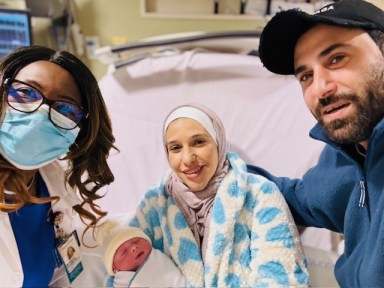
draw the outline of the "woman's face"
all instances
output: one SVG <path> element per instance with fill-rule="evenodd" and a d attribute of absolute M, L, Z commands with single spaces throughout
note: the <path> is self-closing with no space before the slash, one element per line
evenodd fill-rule
<path fill-rule="evenodd" d="M 218 164 L 218 148 L 215 142 L 204 127 L 201 124 L 194 120 L 189 118 L 179 118 L 170 123 L 166 132 L 166 144 L 168 155 L 168 160 L 172 169 L 178 176 L 189 188 L 193 192 L 197 192 L 205 189 L 217 170 Z"/>
<path fill-rule="evenodd" d="M 68 258 L 71 259 L 75 253 L 75 249 L 73 247 L 69 247 L 67 251 L 68 255 Z"/>

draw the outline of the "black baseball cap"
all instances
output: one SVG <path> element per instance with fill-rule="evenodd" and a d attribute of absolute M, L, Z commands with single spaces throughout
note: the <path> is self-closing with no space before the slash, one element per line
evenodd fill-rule
<path fill-rule="evenodd" d="M 363 0 L 342 0 L 337 2 L 329 4 L 318 10 L 313 15 L 304 12 L 298 9 L 290 9 L 285 11 L 277 12 L 267 24 L 264 29 L 260 37 L 259 51 L 259 56 L 263 64 L 268 70 L 277 74 L 288 75 L 294 74 L 294 52 L 295 46 L 299 38 L 308 30 L 317 24 L 325 24 L 342 27 L 359 28 L 366 30 L 378 29 L 384 32 L 384 11 L 372 4 Z"/>

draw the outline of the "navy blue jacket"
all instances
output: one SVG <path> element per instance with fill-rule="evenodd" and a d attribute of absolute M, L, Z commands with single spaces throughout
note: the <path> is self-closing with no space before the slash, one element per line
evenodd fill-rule
<path fill-rule="evenodd" d="M 326 228 L 344 234 L 345 241 L 345 252 L 338 260 L 335 267 L 335 276 L 341 287 L 384 287 L 384 120 L 381 120 L 376 126 L 371 136 L 365 158 L 359 159 L 355 147 L 350 145 L 339 145 L 331 141 L 325 134 L 320 125 L 316 125 L 310 132 L 311 137 L 327 143 L 319 158 L 317 165 L 306 172 L 302 179 L 292 179 L 274 176 L 259 167 L 248 166 L 250 172 L 263 175 L 276 183 L 282 192 L 290 207 L 295 220 L 298 225 Z"/>

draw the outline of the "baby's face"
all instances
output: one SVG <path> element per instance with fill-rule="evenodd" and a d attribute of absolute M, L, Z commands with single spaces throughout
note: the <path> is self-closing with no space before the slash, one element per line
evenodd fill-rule
<path fill-rule="evenodd" d="M 134 271 L 140 267 L 147 258 L 150 253 L 152 249 L 151 243 L 144 238 L 136 237 L 126 241 L 120 245 L 115 254 L 113 260 L 113 269 L 116 273 L 116 271 Z"/>

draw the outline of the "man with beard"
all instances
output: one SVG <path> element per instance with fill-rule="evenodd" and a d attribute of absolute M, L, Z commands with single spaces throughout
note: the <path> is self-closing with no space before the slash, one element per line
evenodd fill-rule
<path fill-rule="evenodd" d="M 319 123 L 310 132 L 310 136 L 327 143 L 316 166 L 311 169 L 300 179 L 279 178 L 258 167 L 249 166 L 250 171 L 264 175 L 276 182 L 286 198 L 298 225 L 326 228 L 344 234 L 345 250 L 336 263 L 335 270 L 336 279 L 342 287 L 376 287 L 384 285 L 384 95 L 384 12 L 374 5 L 362 0 L 342 0 L 328 5 L 311 15 L 296 9 L 279 12 L 269 22 L 264 29 L 260 39 L 259 53 L 261 60 L 266 68 L 275 73 L 285 75 L 295 75 L 301 85 L 305 103 Z"/>

